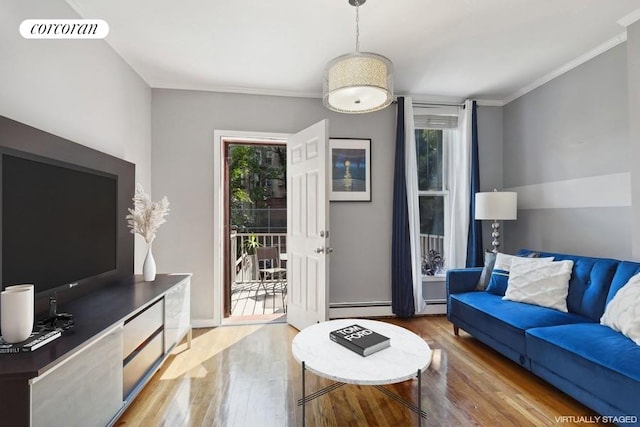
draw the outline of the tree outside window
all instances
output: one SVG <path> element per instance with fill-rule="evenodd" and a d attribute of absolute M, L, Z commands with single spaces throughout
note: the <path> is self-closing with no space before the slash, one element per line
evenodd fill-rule
<path fill-rule="evenodd" d="M 271 146 L 251 144 L 234 144 L 229 146 L 230 225 L 236 227 L 240 233 L 264 232 L 286 232 L 286 146 Z"/>

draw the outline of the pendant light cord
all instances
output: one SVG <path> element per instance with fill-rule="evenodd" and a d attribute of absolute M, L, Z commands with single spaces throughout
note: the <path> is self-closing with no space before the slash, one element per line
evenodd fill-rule
<path fill-rule="evenodd" d="M 359 0 L 356 0 L 356 6 L 355 4 L 356 12 L 356 53 L 359 53 Z"/>

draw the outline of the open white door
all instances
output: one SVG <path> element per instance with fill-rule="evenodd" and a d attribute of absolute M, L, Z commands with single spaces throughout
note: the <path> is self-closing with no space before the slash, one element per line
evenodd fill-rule
<path fill-rule="evenodd" d="M 328 120 L 324 120 L 294 135 L 287 142 L 287 170 L 288 196 L 287 273 L 288 289 L 287 322 L 299 330 L 315 323 L 328 320 L 329 310 L 329 239 L 329 206 L 327 181 L 328 131 Z"/>

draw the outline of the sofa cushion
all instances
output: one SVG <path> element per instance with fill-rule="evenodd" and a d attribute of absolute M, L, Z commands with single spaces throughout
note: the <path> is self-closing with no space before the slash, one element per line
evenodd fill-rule
<path fill-rule="evenodd" d="M 526 354 L 524 331 L 530 328 L 553 325 L 587 322 L 591 322 L 588 318 L 570 313 L 564 313 L 557 310 L 539 306 L 504 300 L 499 296 L 484 292 L 470 292 L 450 295 L 450 316 L 463 320 L 522 354 Z"/>
<path fill-rule="evenodd" d="M 608 303 L 600 323 L 616 331 L 620 332 L 640 346 L 640 273 L 630 279 L 628 283 L 617 292 L 612 300 Z"/>
<path fill-rule="evenodd" d="M 511 266 L 507 290 L 503 299 L 527 303 L 555 309 L 560 311 L 567 312 L 567 305 L 566 301 L 569 281 L 574 261 L 569 260 L 553 262 L 537 263 L 524 263 L 514 260 Z"/>
<path fill-rule="evenodd" d="M 574 265 L 570 281 L 567 302 L 568 311 L 577 314 L 588 317 L 594 322 L 598 322 L 604 311 L 611 283 L 620 261 L 606 258 L 595 258 L 547 252 L 540 252 L 541 257 L 553 256 L 556 261 L 565 260 L 572 260 Z M 525 249 L 518 252 L 518 256 L 525 256 L 534 251 Z M 629 275 L 620 286 L 628 281 Z"/>
<path fill-rule="evenodd" d="M 584 323 L 531 329 L 526 332 L 526 344 L 533 371 L 536 372 L 536 366 L 540 366 L 586 390 L 603 398 L 610 397 L 610 404 L 624 411 L 637 410 L 638 398 L 637 392 L 640 379 L 640 347 L 623 335 L 605 326 L 595 323 Z"/>

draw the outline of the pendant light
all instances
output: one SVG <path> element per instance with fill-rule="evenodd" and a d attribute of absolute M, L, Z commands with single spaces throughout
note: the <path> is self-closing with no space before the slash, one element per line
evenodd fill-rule
<path fill-rule="evenodd" d="M 327 64 L 324 72 L 323 87 L 323 103 L 328 109 L 343 113 L 365 113 L 379 110 L 389 106 L 393 99 L 392 63 L 388 58 L 375 53 L 359 51 L 359 7 L 367 0 L 348 0 L 350 5 L 355 6 L 356 10 L 356 49 L 355 53 L 346 54 L 335 58 Z"/>

